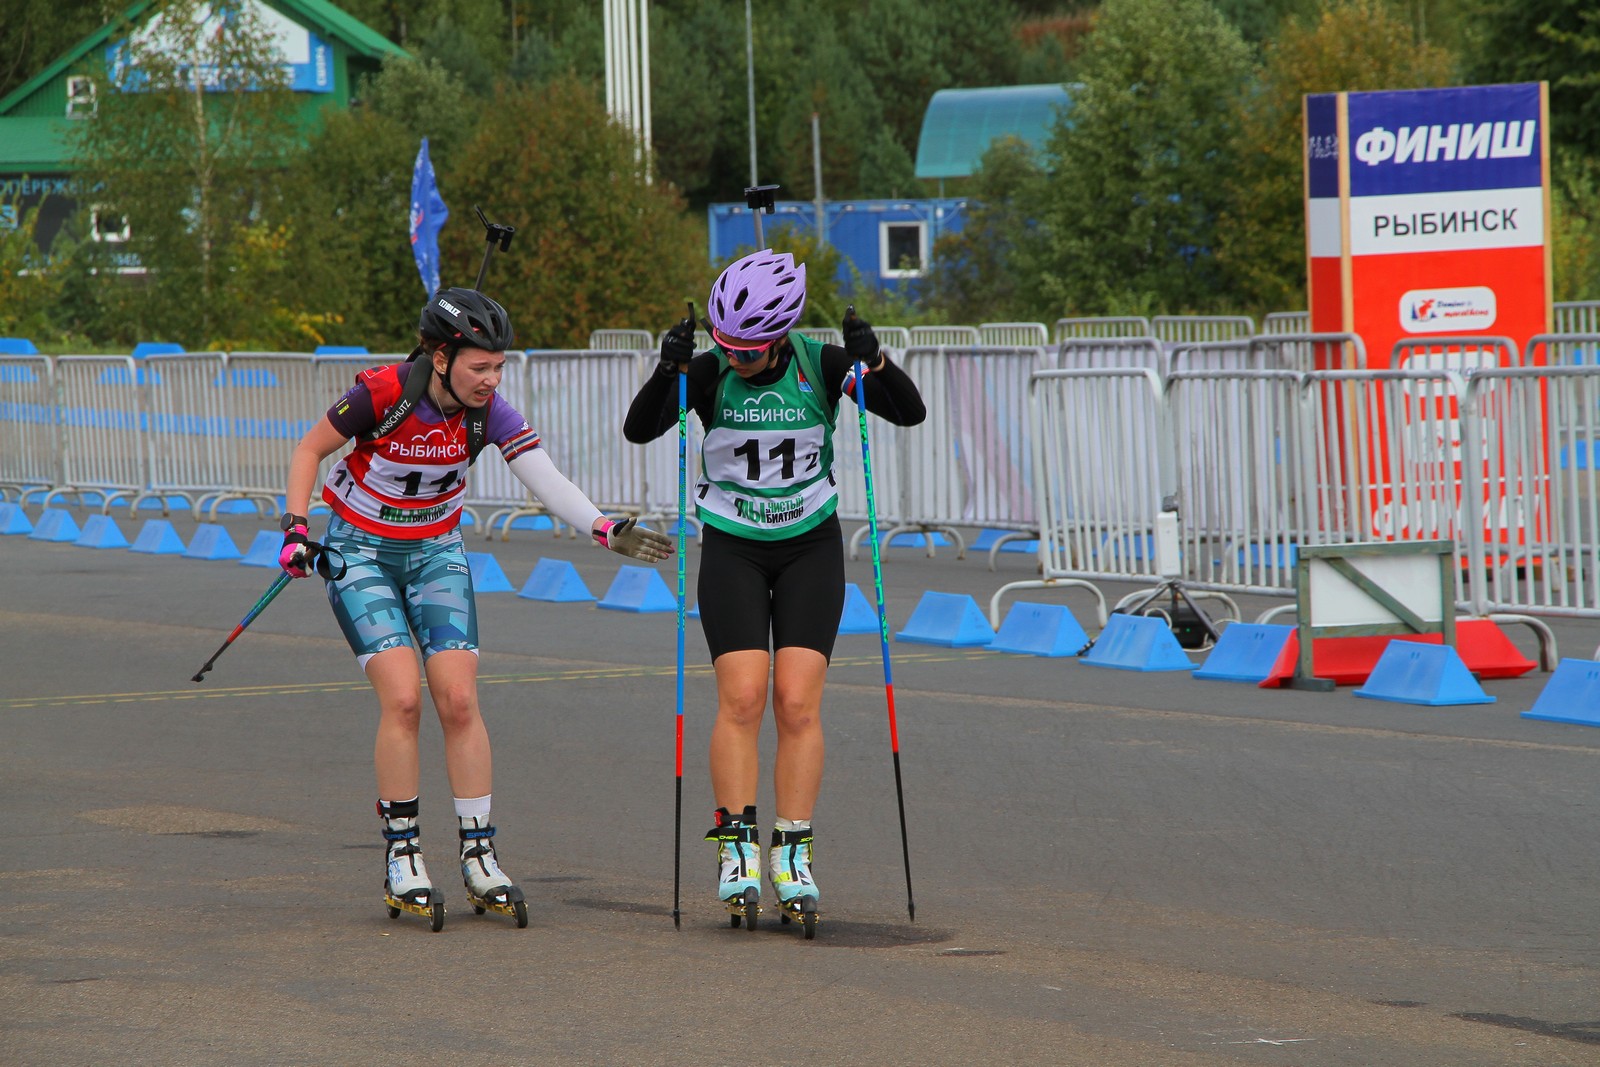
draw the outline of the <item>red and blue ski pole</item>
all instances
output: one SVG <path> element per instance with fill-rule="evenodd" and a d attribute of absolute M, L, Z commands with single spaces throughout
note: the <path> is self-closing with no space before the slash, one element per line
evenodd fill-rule
<path fill-rule="evenodd" d="M 279 574 L 267 590 L 191 680 L 196 683 L 200 683 L 219 657 L 244 631 L 252 622 L 292 580 L 292 576 L 286 571 Z M 320 544 L 311 541 L 308 545 L 317 573 L 326 578 L 338 579 L 343 576 L 345 567 L 342 555 L 335 550 L 331 550 Z M 329 556 L 339 556 L 337 565 L 330 560 Z"/>
<path fill-rule="evenodd" d="M 858 410 L 864 471 L 875 590 L 885 684 L 888 721 L 895 780 L 907 893 L 908 917 L 914 922 L 915 910 L 912 888 L 900 758 L 887 622 L 868 430 L 864 383 L 866 368 L 864 362 L 857 358 L 854 369 L 854 392 Z M 853 305 L 847 309 L 846 319 L 854 318 L 856 314 Z"/>
<path fill-rule="evenodd" d="M 215 651 L 191 680 L 198 684 L 212 668 L 216 660 L 249 625 L 272 601 L 292 579 L 288 572 L 281 572 L 266 592 L 227 637 L 220 647 Z"/>
<path fill-rule="evenodd" d="M 673 917 L 675 928 L 680 926 L 681 847 L 683 762 L 683 732 L 685 701 L 686 546 L 687 526 L 687 367 L 679 366 L 677 375 L 679 447 L 678 457 L 677 602 L 676 667 L 676 740 L 675 763 L 676 786 L 674 848 L 674 890 Z M 689 301 L 687 322 L 694 322 L 694 305 Z"/>

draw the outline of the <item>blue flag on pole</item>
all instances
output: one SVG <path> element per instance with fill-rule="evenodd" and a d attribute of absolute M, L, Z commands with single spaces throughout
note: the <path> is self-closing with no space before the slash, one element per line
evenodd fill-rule
<path fill-rule="evenodd" d="M 440 287 L 440 275 L 438 234 L 448 218 L 449 212 L 438 190 L 434 172 L 429 155 L 428 140 L 424 137 L 414 165 L 410 207 L 409 230 L 413 253 L 427 296 L 431 297 Z"/>

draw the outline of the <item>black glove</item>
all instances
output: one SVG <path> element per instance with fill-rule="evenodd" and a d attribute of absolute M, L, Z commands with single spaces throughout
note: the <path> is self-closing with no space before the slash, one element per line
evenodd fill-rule
<path fill-rule="evenodd" d="M 881 365 L 881 351 L 878 340 L 870 324 L 856 313 L 854 306 L 850 304 L 844 317 L 841 330 L 845 349 L 852 361 L 864 363 L 868 370 L 877 370 Z"/>
<path fill-rule="evenodd" d="M 691 315 L 681 320 L 663 335 L 660 346 L 660 362 L 657 368 L 664 374 L 676 374 L 686 367 L 695 354 L 695 332 L 691 309 Z"/>

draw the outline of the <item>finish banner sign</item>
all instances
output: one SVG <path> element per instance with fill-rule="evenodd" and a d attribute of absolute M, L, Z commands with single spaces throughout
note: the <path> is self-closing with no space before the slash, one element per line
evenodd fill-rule
<path fill-rule="evenodd" d="M 1544 82 L 1462 88 L 1308 95 L 1303 99 L 1309 307 L 1312 331 L 1360 335 L 1370 370 L 1408 371 L 1404 380 L 1374 381 L 1357 393 L 1351 390 L 1328 406 L 1327 444 L 1354 458 L 1367 495 L 1366 533 L 1379 539 L 1451 538 L 1460 529 L 1463 447 L 1458 407 L 1464 374 L 1486 367 L 1519 365 L 1529 338 L 1548 332 L 1551 319 L 1548 98 Z M 1488 484 L 1487 514 L 1503 511 L 1507 497 L 1502 474 Z M 1500 539 L 1525 539 L 1530 515 L 1499 524 Z M 1332 358 L 1349 360 L 1350 346 L 1326 349 Z M 1322 361 L 1318 370 L 1359 370 Z M 1411 477 L 1416 471 L 1434 471 L 1429 479 Z"/>
<path fill-rule="evenodd" d="M 1513 339 L 1519 351 L 1530 337 L 1549 330 L 1551 299 L 1548 180 L 1547 93 L 1544 82 L 1463 88 L 1308 95 L 1304 101 L 1309 304 L 1313 331 L 1359 333 L 1373 368 L 1388 367 L 1396 341 L 1440 335 L 1490 334 Z"/>

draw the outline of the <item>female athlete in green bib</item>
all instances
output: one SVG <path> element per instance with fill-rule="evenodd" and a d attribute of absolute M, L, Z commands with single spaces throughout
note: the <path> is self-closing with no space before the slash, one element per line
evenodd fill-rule
<path fill-rule="evenodd" d="M 812 875 L 812 818 L 825 762 L 820 701 L 843 606 L 844 566 L 833 459 L 833 428 L 840 398 L 864 387 L 867 409 L 897 425 L 916 425 L 926 416 L 916 385 L 881 350 L 869 324 L 853 316 L 845 322 L 845 347 L 822 344 L 795 330 L 805 304 L 805 269 L 788 254 L 762 250 L 729 265 L 713 286 L 708 307 L 714 347 L 696 356 L 692 321 L 683 320 L 662 338 L 660 365 L 636 395 L 623 429 L 629 441 L 646 444 L 678 423 L 677 376 L 687 374 L 687 401 L 705 427 L 701 476 L 693 490 L 696 513 L 704 528 L 697 602 L 717 680 L 718 710 L 710 745 L 710 771 L 717 807 L 708 839 L 718 843 L 719 897 L 736 917 L 753 923 L 759 907 L 761 861 L 755 802 L 760 774 L 758 740 L 770 686 L 778 740 L 773 772 L 777 813 L 766 869 L 784 915 L 814 921 L 820 894 Z M 858 360 L 870 372 L 858 386 L 855 369 Z"/>

